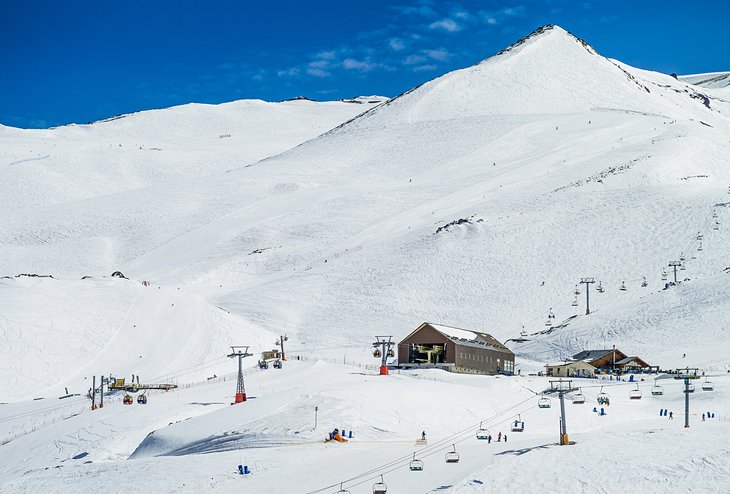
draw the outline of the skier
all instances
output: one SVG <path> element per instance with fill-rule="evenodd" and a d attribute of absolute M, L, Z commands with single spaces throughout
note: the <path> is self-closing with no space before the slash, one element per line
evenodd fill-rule
<path fill-rule="evenodd" d="M 422 431 L 422 435 L 421 439 L 424 440 L 426 440 L 426 435 L 425 431 Z"/>
<path fill-rule="evenodd" d="M 492 438 L 492 436 L 490 435 L 488 435 L 487 440 L 488 440 L 488 444 L 491 444 Z"/>
<path fill-rule="evenodd" d="M 504 441 L 506 444 L 507 440 L 507 435 L 505 432 L 504 437 Z"/>
<path fill-rule="evenodd" d="M 672 420 L 673 420 L 673 413 L 671 410 L 669 413 L 669 419 Z"/>
<path fill-rule="evenodd" d="M 702 420 L 704 423 L 705 419 L 705 415 L 703 412 L 702 416 Z"/>
<path fill-rule="evenodd" d="M 498 434 L 498 438 L 497 442 L 501 442 L 502 433 L 500 431 Z"/>

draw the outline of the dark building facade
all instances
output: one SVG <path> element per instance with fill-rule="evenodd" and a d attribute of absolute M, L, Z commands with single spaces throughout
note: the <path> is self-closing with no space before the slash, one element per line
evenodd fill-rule
<path fill-rule="evenodd" d="M 398 344 L 398 365 L 407 368 L 421 368 L 434 367 L 460 373 L 493 374 L 514 374 L 514 353 L 489 334 L 424 322 Z"/>

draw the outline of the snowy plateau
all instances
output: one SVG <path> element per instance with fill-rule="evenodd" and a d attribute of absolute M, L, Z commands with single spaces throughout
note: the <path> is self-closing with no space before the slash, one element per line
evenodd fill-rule
<path fill-rule="evenodd" d="M 335 102 L 246 100 L 212 106 L 196 104 L 131 114 L 99 122 L 41 130 L 0 127 L 0 492 L 368 493 L 382 480 L 389 493 L 730 493 L 730 90 L 728 72 L 675 77 L 632 67 L 602 55 L 558 26 L 546 26 L 479 64 L 440 76 L 395 98 L 367 97 Z M 435 369 L 397 370 L 380 377 L 372 343 L 377 334 L 401 340 L 424 321 L 487 332 L 516 352 L 516 376 L 465 375 Z M 635 382 L 583 378 L 584 404 L 565 404 L 571 446 L 558 446 L 560 407 L 538 408 L 538 393 L 550 386 L 543 367 L 584 350 L 615 346 L 664 370 L 693 366 L 706 374 L 691 397 L 690 428 L 684 428 L 684 384 L 670 374 L 638 375 Z M 124 391 L 108 392 L 103 408 L 91 410 L 92 376 L 132 376 L 144 383 L 174 383 L 177 389 L 147 391 L 148 404 L 123 405 Z M 247 345 L 254 357 L 243 359 L 247 401 L 234 405 L 237 359 L 228 358 L 231 345 Z M 285 333 L 287 358 L 281 369 L 259 369 L 257 358 Z M 583 277 L 594 277 L 605 291 L 591 287 L 591 315 L 574 289 Z M 323 443 L 334 426 L 354 433 L 348 443 Z M 612 397 L 605 415 L 594 412 L 601 387 Z M 480 441 L 475 435 L 480 425 L 493 435 L 508 434 L 508 441 Z M 668 263 L 683 259 L 676 286 L 666 286 L 674 274 Z M 512 433 L 509 425 L 519 414 L 525 432 Z M 408 469 L 414 454 L 425 464 L 422 472 Z M 456 449 L 460 462 L 447 464 L 444 456 Z M 657 376 L 665 393 L 651 395 Z M 707 379 L 715 383 L 713 392 L 699 389 Z M 555 315 L 553 327 L 544 325 L 549 311 Z M 424 430 L 429 444 L 415 446 Z M 637 386 L 644 398 L 628 398 Z"/>

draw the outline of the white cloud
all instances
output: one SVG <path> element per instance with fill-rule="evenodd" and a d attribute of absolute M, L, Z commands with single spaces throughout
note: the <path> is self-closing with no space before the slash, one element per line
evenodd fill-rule
<path fill-rule="evenodd" d="M 413 72 L 433 71 L 437 69 L 437 65 L 431 64 L 426 64 L 422 65 L 419 65 L 412 68 Z"/>
<path fill-rule="evenodd" d="M 336 59 L 337 55 L 337 52 L 333 50 L 329 51 L 322 51 L 314 55 L 313 58 L 324 60 L 332 60 Z"/>
<path fill-rule="evenodd" d="M 422 56 L 424 55 L 419 55 L 414 54 L 407 56 L 403 61 L 404 66 L 405 65 L 416 65 L 426 61 L 426 57 Z"/>
<path fill-rule="evenodd" d="M 373 70 L 379 67 L 380 65 L 376 63 L 371 62 L 368 60 L 359 60 L 348 58 L 342 61 L 342 66 L 347 70 L 353 70 L 361 72 L 368 72 Z"/>
<path fill-rule="evenodd" d="M 391 38 L 389 41 L 389 45 L 392 50 L 397 51 L 401 51 L 405 49 L 406 47 L 405 43 L 400 39 L 398 38 Z"/>
<path fill-rule="evenodd" d="M 434 29 L 443 30 L 449 32 L 455 32 L 460 31 L 461 27 L 454 19 L 446 18 L 441 20 L 434 22 L 429 25 L 430 29 Z"/>
<path fill-rule="evenodd" d="M 301 70 L 297 67 L 293 67 L 291 68 L 277 71 L 277 75 L 280 77 L 297 77 L 301 74 Z"/>
<path fill-rule="evenodd" d="M 441 61 L 446 61 L 452 54 L 447 50 L 442 48 L 440 49 L 431 49 L 422 51 L 425 55 L 434 60 Z"/>
<path fill-rule="evenodd" d="M 325 78 L 330 76 L 331 75 L 328 71 L 321 68 L 311 67 L 309 67 L 306 72 L 309 75 L 320 78 Z"/>

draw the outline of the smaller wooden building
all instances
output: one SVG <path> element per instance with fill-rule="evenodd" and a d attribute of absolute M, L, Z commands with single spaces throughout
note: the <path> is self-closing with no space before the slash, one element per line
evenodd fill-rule
<path fill-rule="evenodd" d="M 553 377 L 585 377 L 587 378 L 594 377 L 596 368 L 592 365 L 584 361 L 581 360 L 577 361 L 571 361 L 549 365 L 546 365 L 546 375 Z"/>
<path fill-rule="evenodd" d="M 434 367 L 460 373 L 493 374 L 501 373 L 510 375 L 514 373 L 514 353 L 490 335 L 485 333 L 424 322 L 398 344 L 398 365 L 407 368 L 415 368 Z"/>

